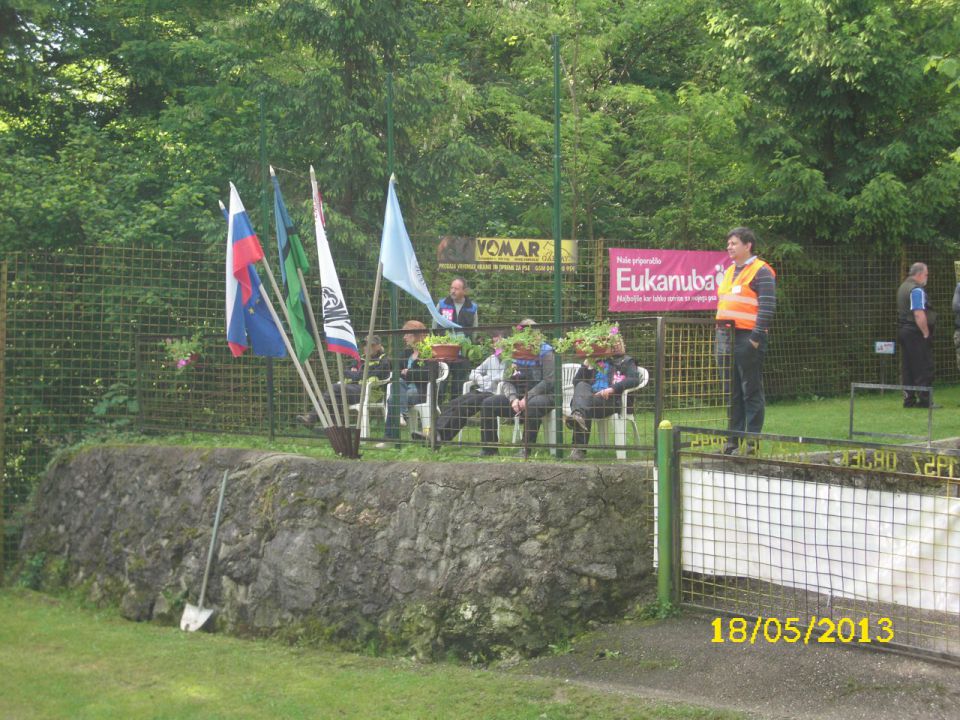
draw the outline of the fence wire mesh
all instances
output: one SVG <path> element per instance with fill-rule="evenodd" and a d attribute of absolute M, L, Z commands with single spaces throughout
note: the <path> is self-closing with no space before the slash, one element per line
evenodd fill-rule
<path fill-rule="evenodd" d="M 5 333 L 3 392 L 4 422 L 3 549 L 10 558 L 16 545 L 17 515 L 52 452 L 91 430 L 125 428 L 309 436 L 293 419 L 309 408 L 306 395 L 290 362 L 231 356 L 223 340 L 223 247 L 220 242 L 173 248 L 93 246 L 72 250 L 11 255 L 6 260 L 0 334 Z M 926 250 L 887 254 L 827 246 L 771 260 L 778 273 L 778 306 L 765 373 L 768 397 L 845 394 L 851 381 L 896 381 L 896 358 L 873 353 L 873 341 L 894 339 L 894 294 L 910 260 L 923 258 L 932 268 L 929 287 L 935 308 L 949 309 L 953 286 L 952 259 Z M 664 413 L 679 413 L 680 420 L 720 428 L 726 423 L 721 370 L 713 353 L 711 313 L 691 313 L 659 320 L 639 314 L 618 314 L 628 351 L 649 373 L 649 385 L 633 393 L 631 403 L 639 441 L 628 423 L 624 443 L 642 449 L 652 447 L 656 420 Z M 553 318 L 552 274 L 476 270 L 462 272 L 480 306 L 480 323 L 485 329 L 512 324 L 527 316 L 542 323 Z M 577 271 L 563 274 L 562 317 L 569 323 L 583 323 L 607 315 L 606 248 L 630 244 L 608 241 L 579 242 Z M 363 336 L 370 321 L 376 260 L 376 242 L 361 248 L 340 246 L 335 236 L 329 240 L 358 338 Z M 445 295 L 454 272 L 440 270 L 435 262 L 438 236 L 412 238 L 435 298 Z M 392 357 L 402 344 L 402 333 L 390 330 L 390 304 L 386 290 L 372 315 Z M 935 347 L 939 383 L 958 379 L 951 343 L 940 339 Z M 401 291 L 397 299 L 397 317 L 430 322 L 424 307 Z M 618 439 L 616 426 L 602 439 L 593 431 L 589 452 L 611 457 Z M 196 359 L 180 368 L 167 339 L 196 345 Z M 468 444 L 481 441 L 475 418 L 460 437 Z M 319 281 L 315 274 L 306 279 L 315 307 L 319 307 Z M 374 412 L 368 436 L 382 436 L 385 428 Z M 552 443 L 541 430 L 537 446 Z M 409 442 L 409 429 L 400 438 Z"/>
<path fill-rule="evenodd" d="M 715 642 L 822 642 L 894 647 L 936 655 L 960 662 L 960 451 L 954 448 L 937 449 L 763 435 L 757 457 L 722 454 L 730 434 L 684 426 L 674 430 L 682 498 L 681 564 L 683 602 L 723 613 L 715 622 Z"/>

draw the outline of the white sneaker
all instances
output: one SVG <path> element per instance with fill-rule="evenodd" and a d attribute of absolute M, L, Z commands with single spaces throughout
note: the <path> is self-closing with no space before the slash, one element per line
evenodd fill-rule
<path fill-rule="evenodd" d="M 407 419 L 405 415 L 401 415 L 400 417 L 399 424 L 402 428 L 407 426 Z"/>

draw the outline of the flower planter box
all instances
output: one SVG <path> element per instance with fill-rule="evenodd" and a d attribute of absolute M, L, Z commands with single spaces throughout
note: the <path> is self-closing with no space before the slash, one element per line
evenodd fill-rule
<path fill-rule="evenodd" d="M 529 360 L 536 360 L 539 356 L 539 350 L 532 350 L 528 347 L 515 345 L 512 351 L 512 356 L 514 359 Z"/>
<path fill-rule="evenodd" d="M 454 343 L 449 344 L 434 344 L 431 348 L 432 356 L 429 360 L 440 361 L 449 361 L 458 359 L 460 355 L 461 345 Z"/>
<path fill-rule="evenodd" d="M 575 354 L 579 357 L 608 357 L 625 353 L 625 349 L 621 340 L 613 346 L 602 347 L 597 345 L 592 345 L 588 346 L 580 342 L 575 343 L 574 348 Z"/>

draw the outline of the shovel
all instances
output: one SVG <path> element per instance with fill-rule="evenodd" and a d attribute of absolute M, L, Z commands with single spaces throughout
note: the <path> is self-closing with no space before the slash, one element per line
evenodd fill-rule
<path fill-rule="evenodd" d="M 225 471 L 221 485 L 218 503 L 216 511 L 206 565 L 203 577 L 198 606 L 194 606 L 188 603 L 185 608 L 180 623 L 181 631 L 193 632 L 202 628 L 215 611 L 211 608 L 204 609 L 203 604 L 216 541 L 229 471 Z"/>

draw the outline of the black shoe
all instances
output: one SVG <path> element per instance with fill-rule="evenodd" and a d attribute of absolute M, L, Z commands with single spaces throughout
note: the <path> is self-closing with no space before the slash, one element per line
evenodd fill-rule
<path fill-rule="evenodd" d="M 499 452 L 497 448 L 493 448 L 483 447 L 479 453 L 479 457 L 493 457 L 499 455 Z"/>
<path fill-rule="evenodd" d="M 413 431 L 409 434 L 413 440 L 422 441 L 427 441 L 427 436 L 419 432 Z"/>
<path fill-rule="evenodd" d="M 575 448 L 570 452 L 569 457 L 570 460 L 581 460 L 585 459 L 586 455 L 586 451 L 581 448 Z"/>
<path fill-rule="evenodd" d="M 738 449 L 738 445 L 734 444 L 725 444 L 721 452 L 725 455 L 732 455 L 736 453 Z"/>

